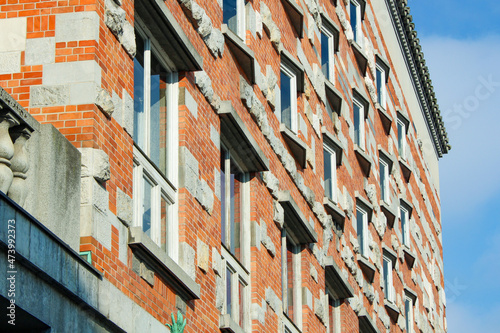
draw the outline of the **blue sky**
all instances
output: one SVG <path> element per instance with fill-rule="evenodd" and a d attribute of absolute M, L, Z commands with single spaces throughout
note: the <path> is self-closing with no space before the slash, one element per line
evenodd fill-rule
<path fill-rule="evenodd" d="M 410 0 L 409 4 L 423 49 L 453 149 L 440 162 L 443 234 L 447 303 L 448 331 L 452 333 L 479 332 L 500 332 L 500 209 L 500 171 L 500 65 L 500 2 L 496 0 L 467 1 L 463 0 Z"/>

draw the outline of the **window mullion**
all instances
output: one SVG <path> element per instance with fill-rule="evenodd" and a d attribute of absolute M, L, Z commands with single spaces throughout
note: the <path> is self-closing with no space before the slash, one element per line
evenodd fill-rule
<path fill-rule="evenodd" d="M 146 153 L 149 157 L 151 153 L 150 140 L 151 140 L 150 135 L 150 120 L 151 114 L 150 116 L 151 95 L 150 97 L 151 89 L 151 81 L 150 83 L 151 75 L 151 42 L 149 38 L 145 38 L 144 41 L 145 45 L 144 56 L 144 107 L 145 125 L 145 129 L 144 129 L 146 137 L 145 140 L 145 147 Z"/>
<path fill-rule="evenodd" d="M 225 178 L 225 209 L 226 211 L 224 225 L 225 223 L 225 233 L 226 245 L 230 253 L 231 249 L 231 215 L 230 217 L 231 211 L 231 168 L 230 163 L 229 154 L 227 154 L 224 163 L 225 174 L 224 172 Z"/>

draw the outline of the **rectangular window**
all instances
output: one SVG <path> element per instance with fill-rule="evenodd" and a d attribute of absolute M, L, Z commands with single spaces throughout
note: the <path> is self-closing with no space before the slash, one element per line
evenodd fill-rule
<path fill-rule="evenodd" d="M 377 101 L 382 108 L 386 110 L 386 73 L 384 69 L 378 63 L 376 66 L 376 77 L 377 97 Z"/>
<path fill-rule="evenodd" d="M 384 255 L 383 260 L 383 267 L 384 287 L 385 297 L 388 301 L 393 303 L 394 302 L 393 281 L 393 263 L 391 259 Z"/>
<path fill-rule="evenodd" d="M 409 221 L 409 214 L 408 210 L 404 207 L 400 207 L 400 211 L 401 229 L 403 245 L 410 246 L 410 240 Z"/>
<path fill-rule="evenodd" d="M 385 159 L 381 158 L 379 159 L 380 177 L 381 199 L 386 203 L 390 203 L 389 182 L 389 164 Z"/>
<path fill-rule="evenodd" d="M 405 318 L 407 333 L 412 333 L 414 332 L 413 327 L 413 299 L 407 295 L 405 295 Z"/>
<path fill-rule="evenodd" d="M 364 256 L 368 255 L 368 214 L 366 210 L 358 206 L 356 209 L 357 234 L 360 250 L 360 254 Z"/>
<path fill-rule="evenodd" d="M 246 181 L 247 175 L 241 172 L 240 168 L 233 161 L 229 152 L 223 146 L 221 149 L 221 237 L 222 243 L 232 255 L 242 262 L 241 251 L 242 213 L 242 209 L 244 197 L 243 192 L 243 185 Z"/>
<path fill-rule="evenodd" d="M 397 120 L 398 140 L 398 148 L 399 156 L 405 159 L 406 153 L 406 126 L 404 122 L 400 119 Z"/>
<path fill-rule="evenodd" d="M 324 175 L 325 181 L 324 179 L 325 196 L 335 202 L 337 202 L 337 184 L 336 165 L 337 167 L 336 159 L 336 155 L 335 150 L 325 144 L 324 149 Z"/>
<path fill-rule="evenodd" d="M 223 23 L 227 25 L 230 30 L 232 31 L 242 39 L 245 40 L 245 0 L 223 0 Z"/>
<path fill-rule="evenodd" d="M 137 19 L 135 32 L 137 44 L 137 51 L 134 61 L 134 147 L 133 154 L 134 158 L 133 181 L 134 215 L 134 225 L 141 227 L 145 235 L 149 237 L 162 249 L 167 252 L 172 259 L 177 260 L 178 234 L 177 230 L 176 207 L 177 194 L 174 186 L 177 182 L 177 158 L 171 158 L 178 155 L 177 73 L 171 71 L 167 65 L 169 60 L 161 56 L 155 41 L 139 19 Z"/>
<path fill-rule="evenodd" d="M 283 64 L 281 66 L 281 71 L 280 80 L 281 84 L 280 105 L 280 121 L 289 129 L 293 132 L 297 133 L 298 128 L 297 121 L 297 79 L 295 73 L 290 69 Z"/>
<path fill-rule="evenodd" d="M 354 144 L 358 145 L 360 148 L 364 150 L 365 145 L 364 140 L 364 118 L 365 120 L 364 113 L 364 109 L 363 104 L 358 101 L 355 99 L 353 99 L 353 105 L 354 127 Z"/>
<path fill-rule="evenodd" d="M 250 324 L 250 318 L 246 315 L 249 313 L 250 303 L 250 294 L 249 285 L 250 277 L 248 273 L 234 257 L 224 248 L 222 248 L 221 255 L 223 264 L 225 268 L 223 271 L 225 272 L 225 302 L 222 310 L 222 314 L 229 314 L 234 323 L 238 324 L 242 329 L 246 331 Z"/>
<path fill-rule="evenodd" d="M 356 0 L 351 0 L 350 3 L 350 22 L 351 26 L 354 36 L 354 41 L 360 45 L 361 47 L 362 39 L 361 18 L 361 8 L 360 3 Z"/>
<path fill-rule="evenodd" d="M 335 67 L 334 52 L 334 36 L 332 32 L 325 28 L 321 29 L 321 59 L 322 71 L 326 78 L 332 82 L 334 82 L 335 76 L 334 65 Z"/>
<path fill-rule="evenodd" d="M 340 308 L 340 300 L 333 296 L 327 289 L 325 297 L 326 299 L 327 318 L 326 321 L 327 333 L 341 333 Z"/>
<path fill-rule="evenodd" d="M 300 245 L 296 244 L 287 233 L 288 232 L 283 228 L 282 235 L 282 299 L 284 312 L 290 321 L 292 321 L 295 325 L 299 326 L 301 322 L 301 308 L 298 306 L 301 295 L 300 284 Z"/>

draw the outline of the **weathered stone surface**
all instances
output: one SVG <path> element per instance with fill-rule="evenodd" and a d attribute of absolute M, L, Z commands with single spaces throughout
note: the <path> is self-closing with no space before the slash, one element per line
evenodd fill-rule
<path fill-rule="evenodd" d="M 318 281 L 318 273 L 316 269 L 311 262 L 310 267 L 310 274 L 313 280 L 317 283 Z"/>
<path fill-rule="evenodd" d="M 267 304 L 268 304 L 273 311 L 279 315 L 281 315 L 282 311 L 282 304 L 281 300 L 272 289 L 268 287 L 265 292 L 265 296 Z"/>
<path fill-rule="evenodd" d="M 209 246 L 198 238 L 197 241 L 197 264 L 200 269 L 206 273 L 207 271 L 208 273 L 209 263 Z"/>
<path fill-rule="evenodd" d="M 181 146 L 179 150 L 179 186 L 185 188 L 194 196 L 196 195 L 197 191 L 199 176 L 199 169 L 198 162 L 194 156 L 191 153 L 187 147 Z"/>
<path fill-rule="evenodd" d="M 93 40 L 98 41 L 99 35 L 99 14 L 95 11 L 84 11 L 78 12 L 63 13 L 55 15 L 55 42 L 64 42 L 86 40 Z"/>
<path fill-rule="evenodd" d="M 116 199 L 116 204 L 117 216 L 126 226 L 131 226 L 133 221 L 133 199 L 124 192 L 117 186 Z"/>
<path fill-rule="evenodd" d="M 205 210 L 211 215 L 213 210 L 214 196 L 214 194 L 207 182 L 204 180 L 198 180 L 198 183 L 195 197 L 200 203 Z"/>
<path fill-rule="evenodd" d="M 124 10 L 120 7 L 112 0 L 105 0 L 105 16 L 104 20 L 106 25 L 116 37 L 130 56 L 134 57 L 136 53 L 135 33 L 133 27 L 126 19 L 126 14 Z"/>
<path fill-rule="evenodd" d="M 98 63 L 92 59 L 83 61 L 60 63 L 46 64 L 43 68 L 43 74 L 42 78 L 44 85 L 50 86 L 55 85 L 63 85 L 79 83 L 94 83 L 95 85 L 100 87 L 101 83 L 101 69 Z M 94 103 L 93 99 L 92 103 Z"/>
<path fill-rule="evenodd" d="M 216 276 L 216 297 L 215 302 L 216 308 L 220 311 L 224 310 L 223 309 L 224 304 L 225 300 L 225 283 L 221 276 Z"/>
<path fill-rule="evenodd" d="M 269 8 L 263 3 L 261 3 L 260 6 L 263 25 L 267 30 L 271 43 L 278 53 L 280 53 L 282 48 L 281 37 L 281 33 L 278 27 L 274 21 L 273 21 L 271 12 Z"/>
<path fill-rule="evenodd" d="M 266 171 L 262 173 L 263 180 L 266 185 L 272 196 L 276 199 L 279 191 L 279 181 L 277 177 L 275 177 L 273 173 L 269 171 Z"/>
<path fill-rule="evenodd" d="M 114 111 L 114 106 L 113 101 L 110 95 L 105 89 L 101 89 L 97 95 L 95 105 L 109 118 L 111 117 Z"/>
<path fill-rule="evenodd" d="M 263 326 L 265 323 L 266 307 L 265 302 L 266 301 L 262 300 L 262 305 L 257 304 L 259 303 L 252 302 L 251 312 L 251 316 L 252 320 L 258 320 Z"/>
<path fill-rule="evenodd" d="M 267 226 L 265 222 L 266 221 L 261 220 L 260 223 L 260 238 L 261 242 L 263 245 L 271 255 L 273 258 L 276 254 L 276 249 L 274 244 L 272 240 L 267 233 Z"/>
<path fill-rule="evenodd" d="M 215 247 L 213 247 L 212 250 L 212 268 L 217 276 L 222 276 L 222 261 L 221 257 L 219 253 Z"/>
<path fill-rule="evenodd" d="M 0 53 L 0 74 L 16 73 L 20 72 L 21 64 L 21 52 L 7 52 L 5 53 Z"/>
<path fill-rule="evenodd" d="M 51 106 L 64 105 L 69 104 L 69 90 L 67 86 L 60 85 L 56 86 L 32 86 L 30 90 L 30 103 L 32 107 L 38 107 Z"/>
<path fill-rule="evenodd" d="M 0 31 L 2 32 L 0 35 L 0 53 L 9 52 L 20 52 L 26 50 L 27 21 L 27 17 L 19 17 L 17 18 L 4 18 L 0 20 Z"/>
<path fill-rule="evenodd" d="M 273 218 L 274 222 L 278 225 L 279 229 L 281 229 L 283 228 L 284 220 L 284 209 L 278 201 L 274 200 L 273 203 L 274 208 L 273 211 Z"/>
<path fill-rule="evenodd" d="M 377 103 L 377 91 L 373 81 L 369 76 L 365 76 L 365 84 L 369 93 L 371 99 L 373 103 Z"/>
<path fill-rule="evenodd" d="M 109 208 L 109 194 L 103 186 L 99 183 L 92 177 L 83 177 L 81 180 L 81 205 L 92 205 L 101 212 L 106 213 Z"/>
<path fill-rule="evenodd" d="M 103 151 L 99 149 L 89 148 L 79 148 L 80 153 L 82 154 L 81 163 L 81 167 L 82 171 L 81 176 L 84 177 L 93 177 L 100 182 L 104 182 L 110 179 L 110 171 L 109 156 Z"/>
<path fill-rule="evenodd" d="M 320 298 L 314 300 L 314 311 L 315 315 L 319 318 L 322 323 L 325 324 L 327 323 L 327 311 L 325 308 L 325 304 L 323 291 L 320 288 Z"/>
<path fill-rule="evenodd" d="M 342 6 L 337 6 L 336 9 L 336 13 L 338 17 L 347 39 L 350 44 L 354 41 L 354 36 L 350 23 L 347 18 Z"/>
<path fill-rule="evenodd" d="M 181 242 L 179 248 L 179 263 L 180 265 L 187 274 L 194 280 L 196 279 L 195 258 L 195 250 L 188 244 L 184 242 Z"/>
<path fill-rule="evenodd" d="M 55 37 L 47 37 L 45 38 L 35 38 L 26 40 L 25 64 L 30 66 L 34 65 L 38 65 L 51 63 L 55 62 Z"/>

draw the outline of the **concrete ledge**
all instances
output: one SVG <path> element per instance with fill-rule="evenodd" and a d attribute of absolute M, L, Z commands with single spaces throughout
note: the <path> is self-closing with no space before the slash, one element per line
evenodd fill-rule
<path fill-rule="evenodd" d="M 411 251 L 409 247 L 405 246 L 403 246 L 403 250 L 404 256 L 409 268 L 412 269 L 414 265 L 416 259 L 416 255 Z"/>
<path fill-rule="evenodd" d="M 230 333 L 245 333 L 245 331 L 233 320 L 229 314 L 221 314 L 219 318 L 219 327 L 221 332 Z"/>
<path fill-rule="evenodd" d="M 325 261 L 325 277 L 327 288 L 329 288 L 329 292 L 333 293 L 338 299 L 342 299 L 349 298 L 354 296 L 354 290 L 342 273 L 340 269 L 334 260 L 332 256 L 328 256 Z"/>
<path fill-rule="evenodd" d="M 366 177 L 369 177 L 371 169 L 371 160 L 370 158 L 359 146 L 355 145 L 354 147 L 354 151 L 362 171 Z"/>
<path fill-rule="evenodd" d="M 360 332 L 367 333 L 380 333 L 380 332 L 376 324 L 366 311 L 364 308 L 358 315 L 358 317 Z"/>
<path fill-rule="evenodd" d="M 373 283 L 374 275 L 376 270 L 375 266 L 371 263 L 369 261 L 367 258 L 360 254 L 358 254 L 357 257 L 357 261 L 360 267 L 368 281 L 368 282 Z"/>
<path fill-rule="evenodd" d="M 307 145 L 295 134 L 289 129 L 287 128 L 285 124 L 280 124 L 280 131 L 283 137 L 291 152 L 295 159 L 304 170 L 306 168 L 307 154 Z"/>
<path fill-rule="evenodd" d="M 175 65 L 177 71 L 197 71 L 203 69 L 203 60 L 170 11 L 162 0 L 143 0 L 135 3 L 134 9 L 144 22 L 155 23 L 153 24 L 148 24 L 148 28 Z"/>
<path fill-rule="evenodd" d="M 395 304 L 391 302 L 386 299 L 384 299 L 384 306 L 388 314 L 394 322 L 397 322 L 398 318 L 400 314 L 398 307 Z"/>
<path fill-rule="evenodd" d="M 173 288 L 190 300 L 200 298 L 200 286 L 176 263 L 155 243 L 146 235 L 142 231 L 141 227 L 131 227 L 129 230 L 129 245 L 133 250 L 137 252 L 139 258 L 145 260 L 156 272 L 172 284 Z"/>
<path fill-rule="evenodd" d="M 323 201 L 324 207 L 327 213 L 331 215 L 333 219 L 341 225 L 343 230 L 343 228 L 345 220 L 345 214 L 338 206 L 338 205 L 329 198 L 328 197 L 324 197 Z"/>
<path fill-rule="evenodd" d="M 296 203 L 291 196 L 289 191 L 283 191 L 278 194 L 278 198 L 279 202 L 283 208 L 285 213 L 285 220 L 284 225 L 287 229 L 292 235 L 299 244 L 317 243 L 317 235 L 313 227 L 309 223 Z"/>
<path fill-rule="evenodd" d="M 386 110 L 384 110 L 377 102 L 377 106 L 376 107 L 378 111 L 382 124 L 383 127 L 387 135 L 388 133 L 389 135 L 393 120 Z"/>
<path fill-rule="evenodd" d="M 402 173 L 404 178 L 407 183 L 409 182 L 412 174 L 411 168 L 408 163 L 404 161 L 400 156 L 398 159 Z"/>
<path fill-rule="evenodd" d="M 361 47 L 357 42 L 353 41 L 351 45 L 355 58 L 357 62 L 362 75 L 365 76 L 366 72 L 368 61 L 367 57 Z"/>
<path fill-rule="evenodd" d="M 325 79 L 324 82 L 325 86 L 325 90 L 326 96 L 328 100 L 331 104 L 333 111 L 337 113 L 339 117 L 341 116 L 342 100 L 343 100 L 341 92 L 336 89 L 333 83 L 329 80 Z"/>
<path fill-rule="evenodd" d="M 230 50 L 233 54 L 236 61 L 239 63 L 245 74 L 252 84 L 256 84 L 255 62 L 256 64 L 254 53 L 241 39 L 241 38 L 228 28 L 226 24 L 222 24 L 221 30 L 224 36 L 228 46 Z"/>
<path fill-rule="evenodd" d="M 388 226 L 392 228 L 394 226 L 394 222 L 396 218 L 396 214 L 389 205 L 388 206 L 385 202 L 381 201 L 380 204 L 381 211 L 383 212 L 386 217 L 388 225 Z"/>
<path fill-rule="evenodd" d="M 299 38 L 303 38 L 303 15 L 304 17 L 303 11 L 297 4 L 294 0 L 281 0 L 285 10 L 287 14 L 291 21 L 292 25 L 296 31 L 297 33 Z"/>
<path fill-rule="evenodd" d="M 238 165 L 242 168 L 244 172 L 252 172 L 269 171 L 269 161 L 236 111 L 230 101 L 223 101 L 218 112 L 221 122 L 221 141 L 227 146 Z"/>

